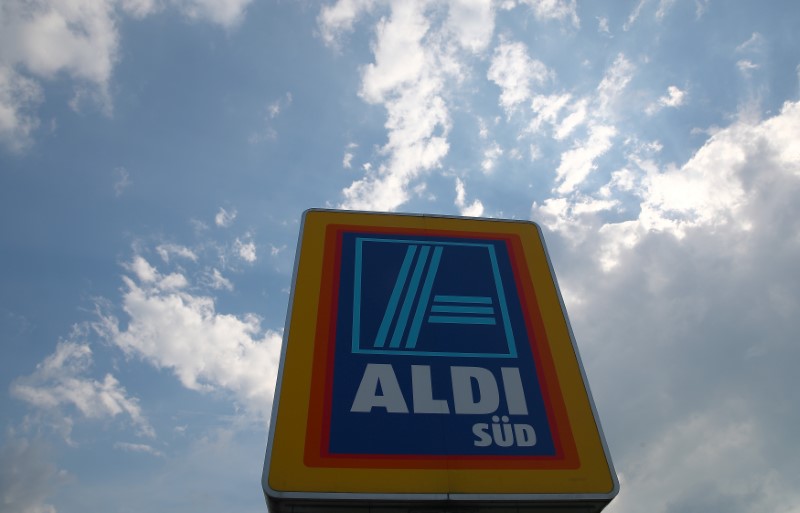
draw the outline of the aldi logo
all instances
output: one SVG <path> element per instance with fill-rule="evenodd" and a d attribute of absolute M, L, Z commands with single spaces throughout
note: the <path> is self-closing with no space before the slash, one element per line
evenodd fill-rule
<path fill-rule="evenodd" d="M 357 354 L 407 354 L 437 356 L 516 358 L 516 347 L 510 321 L 505 291 L 498 261 L 498 250 L 504 255 L 503 248 L 495 242 L 467 242 L 442 239 L 417 240 L 398 236 L 380 238 L 347 234 L 343 236 L 343 251 L 353 248 L 353 272 L 344 271 L 348 279 L 352 274 L 352 288 L 344 287 L 341 293 L 352 297 L 352 349 Z"/>
<path fill-rule="evenodd" d="M 580 507 L 606 504 L 616 493 L 617 485 L 610 464 L 538 228 L 532 223 L 309 210 L 305 215 L 264 473 L 264 490 L 272 507 L 341 499 L 377 501 L 386 505 L 403 503 L 403 496 L 428 506 L 442 500 L 513 500 L 515 504 L 566 497 Z"/>

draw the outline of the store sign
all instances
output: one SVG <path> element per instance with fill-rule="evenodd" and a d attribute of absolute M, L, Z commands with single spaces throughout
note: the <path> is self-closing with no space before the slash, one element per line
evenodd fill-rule
<path fill-rule="evenodd" d="M 264 490 L 274 509 L 297 500 L 363 500 L 373 505 L 394 504 L 407 498 L 424 505 L 447 499 L 469 501 L 502 500 L 530 504 L 579 497 L 605 504 L 618 489 L 538 228 L 529 223 L 421 216 L 309 211 L 305 215 L 264 477 Z"/>

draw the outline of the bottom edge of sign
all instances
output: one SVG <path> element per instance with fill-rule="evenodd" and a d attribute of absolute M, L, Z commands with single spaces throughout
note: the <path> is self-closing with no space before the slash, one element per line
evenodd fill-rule
<path fill-rule="evenodd" d="M 617 495 L 618 489 L 608 493 L 511 493 L 507 494 L 499 493 L 488 494 L 484 493 L 393 493 L 389 494 L 371 493 L 327 492 L 279 492 L 272 490 L 265 492 L 266 499 L 280 501 L 317 502 L 339 501 L 348 502 L 397 502 L 404 503 L 416 501 L 433 503 L 446 502 L 495 502 L 504 503 L 533 502 L 590 501 L 609 501 Z"/>
<path fill-rule="evenodd" d="M 445 495 L 439 499 L 424 499 L 420 497 L 393 496 L 379 499 L 375 495 L 370 498 L 357 499 L 350 494 L 317 494 L 318 496 L 331 495 L 335 497 L 312 499 L 279 499 L 267 496 L 267 502 L 270 513 L 417 513 L 537 513 L 546 511 L 564 513 L 599 513 L 612 501 L 613 497 L 605 496 L 600 497 L 577 495 L 541 495 L 534 498 L 510 498 L 506 496 L 475 496 L 464 494 Z"/>

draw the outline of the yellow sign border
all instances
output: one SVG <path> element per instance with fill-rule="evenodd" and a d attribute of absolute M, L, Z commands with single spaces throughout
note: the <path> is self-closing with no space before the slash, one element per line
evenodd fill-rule
<path fill-rule="evenodd" d="M 531 222 L 415 215 L 360 213 L 309 209 L 304 215 L 295 271 L 295 279 L 276 393 L 264 479 L 265 492 L 275 497 L 346 493 L 359 495 L 436 494 L 480 496 L 546 496 L 563 495 L 613 498 L 618 489 L 618 484 L 595 413 L 577 351 L 538 226 Z M 327 227 L 336 224 L 368 228 L 421 229 L 455 232 L 486 232 L 515 235 L 521 239 L 525 258 L 541 314 L 579 459 L 578 468 L 556 469 L 398 469 L 311 467 L 304 464 L 304 455 L 311 389 L 315 334 L 322 278 L 325 237 Z"/>

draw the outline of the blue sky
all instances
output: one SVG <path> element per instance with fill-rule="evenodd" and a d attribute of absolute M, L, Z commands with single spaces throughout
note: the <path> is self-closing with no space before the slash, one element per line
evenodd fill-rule
<path fill-rule="evenodd" d="M 790 1 L 648 0 L 596 2 L 560 0 L 340 1 L 168 0 L 9 0 L 0 6 L 0 353 L 0 496 L 3 512 L 265 511 L 259 480 L 301 213 L 311 207 L 430 213 L 534 220 L 543 229 L 622 486 L 610 512 L 800 511 L 797 384 L 800 234 L 800 74 L 799 5 Z"/>

